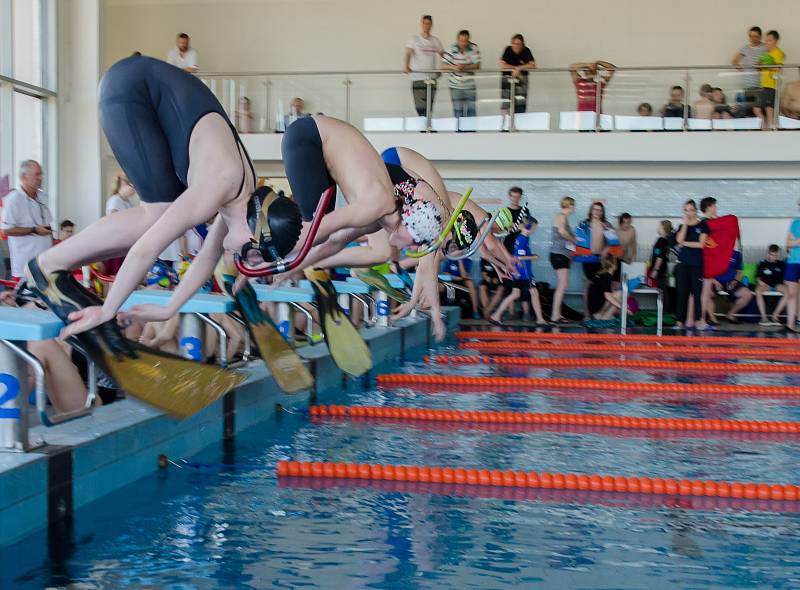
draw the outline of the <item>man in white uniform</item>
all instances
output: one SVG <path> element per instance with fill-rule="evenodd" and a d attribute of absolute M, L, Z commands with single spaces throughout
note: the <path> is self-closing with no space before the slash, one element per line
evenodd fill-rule
<path fill-rule="evenodd" d="M 421 34 L 412 36 L 406 44 L 405 52 L 404 71 L 409 74 L 412 80 L 412 92 L 416 111 L 419 116 L 425 116 L 427 105 L 427 85 L 431 83 L 431 109 L 435 98 L 437 74 L 429 74 L 424 72 L 438 69 L 440 57 L 444 51 L 441 41 L 431 34 L 432 24 L 432 16 L 424 15 L 421 21 Z"/>
<path fill-rule="evenodd" d="M 43 174 L 40 164 L 32 159 L 21 162 L 19 174 L 20 188 L 11 191 L 3 200 L 2 217 L 2 229 L 8 237 L 8 243 L 10 254 L 12 278 L 16 280 L 23 275 L 24 266 L 29 261 L 52 246 L 52 215 L 46 203 L 46 197 L 41 190 Z"/>
<path fill-rule="evenodd" d="M 196 73 L 199 69 L 199 63 L 198 54 L 196 50 L 190 47 L 190 37 L 185 33 L 179 33 L 176 38 L 176 46 L 169 53 L 167 59 L 168 63 L 190 73 Z"/>

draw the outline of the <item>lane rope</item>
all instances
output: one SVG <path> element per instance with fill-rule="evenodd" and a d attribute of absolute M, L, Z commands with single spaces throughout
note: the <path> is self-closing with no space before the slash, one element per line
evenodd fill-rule
<path fill-rule="evenodd" d="M 692 383 L 644 383 L 567 378 L 499 377 L 416 374 L 382 374 L 377 376 L 377 382 L 379 386 L 394 385 L 413 385 L 466 386 L 490 390 L 497 387 L 512 388 L 519 390 L 542 388 L 547 389 L 574 389 L 602 391 L 634 391 L 640 393 L 660 393 L 667 392 L 701 394 L 716 394 L 786 396 L 800 395 L 800 386 L 785 386 L 738 384 Z"/>
<path fill-rule="evenodd" d="M 736 498 L 798 502 L 798 486 L 791 484 L 773 484 L 757 482 L 736 482 L 610 475 L 511 471 L 424 466 L 383 464 L 364 464 L 333 462 L 312 462 L 280 460 L 275 467 L 278 477 L 306 477 L 453 484 L 472 486 L 510 487 L 643 494 L 666 494 L 671 496 Z"/>
<path fill-rule="evenodd" d="M 483 364 L 540 367 L 551 369 L 567 367 L 574 368 L 616 368 L 670 370 L 680 371 L 684 373 L 718 373 L 741 372 L 770 373 L 800 373 L 800 364 L 737 363 L 668 361 L 636 359 L 554 358 L 466 355 L 426 355 L 423 359 L 426 363 L 445 364 Z"/>
<path fill-rule="evenodd" d="M 567 343 L 513 342 L 482 342 L 462 341 L 458 348 L 490 352 L 537 351 L 553 353 L 580 353 L 584 354 L 611 353 L 616 354 L 703 357 L 727 357 L 778 360 L 783 359 L 800 360 L 800 346 L 794 349 L 732 348 L 712 347 L 708 348 L 683 346 L 635 345 L 618 344 L 620 345 Z"/>
<path fill-rule="evenodd" d="M 609 334 L 570 332 L 558 332 L 554 333 L 534 332 L 494 331 L 459 331 L 454 335 L 461 340 L 471 339 L 486 340 L 512 340 L 570 341 L 633 342 L 688 344 L 718 344 L 724 346 L 735 345 L 758 345 L 780 347 L 797 347 L 800 343 L 800 339 L 755 337 L 740 337 L 663 335 L 659 336 L 652 334 Z"/>
<path fill-rule="evenodd" d="M 568 426 L 646 430 L 662 430 L 696 432 L 727 432 L 789 434 L 800 434 L 800 422 L 737 420 L 669 418 L 590 414 L 573 414 L 496 411 L 468 411 L 412 407 L 390 407 L 327 405 L 315 405 L 310 408 L 311 419 L 324 417 L 341 418 L 349 417 L 417 421 L 456 422 L 462 424 L 564 425 Z"/>

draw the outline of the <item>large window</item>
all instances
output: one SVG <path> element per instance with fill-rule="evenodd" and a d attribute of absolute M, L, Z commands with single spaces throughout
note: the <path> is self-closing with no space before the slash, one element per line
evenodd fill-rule
<path fill-rule="evenodd" d="M 55 128 L 56 74 L 55 52 L 56 44 L 56 0 L 0 0 L 0 177 L 8 175 L 12 186 L 17 182 L 16 176 L 20 161 L 34 159 L 42 163 L 45 173 L 45 187 L 54 186 L 54 134 L 47 132 Z"/>

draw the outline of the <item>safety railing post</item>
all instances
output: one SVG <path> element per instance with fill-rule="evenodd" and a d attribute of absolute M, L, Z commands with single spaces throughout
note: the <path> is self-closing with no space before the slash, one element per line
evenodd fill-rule
<path fill-rule="evenodd" d="M 425 127 L 427 133 L 432 131 L 432 119 L 433 97 L 433 85 L 436 81 L 429 76 L 425 79 L 426 87 L 426 123 Z"/>
<path fill-rule="evenodd" d="M 516 91 L 516 79 L 512 76 L 510 77 L 509 96 L 509 132 L 516 132 L 515 122 L 516 100 L 517 102 Z"/>
<path fill-rule="evenodd" d="M 689 97 L 691 96 L 690 91 L 690 73 L 688 69 L 687 69 L 684 76 L 685 84 L 685 89 L 683 107 L 683 131 L 687 131 L 689 127 L 688 123 L 689 115 Z"/>
<path fill-rule="evenodd" d="M 345 84 L 345 120 L 351 124 L 351 88 L 352 82 L 350 78 L 346 77 L 344 84 Z"/>

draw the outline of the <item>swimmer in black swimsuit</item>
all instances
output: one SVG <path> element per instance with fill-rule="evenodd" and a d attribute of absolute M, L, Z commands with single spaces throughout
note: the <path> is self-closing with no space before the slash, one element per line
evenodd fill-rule
<path fill-rule="evenodd" d="M 157 59 L 135 55 L 114 64 L 102 79 L 99 89 L 99 111 L 101 123 L 114 155 L 139 194 L 143 206 L 100 219 L 84 231 L 41 254 L 27 265 L 27 280 L 44 288 L 49 282 L 52 299 L 66 299 L 57 291 L 69 288 L 60 275 L 65 271 L 98 260 L 128 254 L 104 303 L 72 312 L 63 335 L 74 335 L 114 319 L 121 305 L 138 285 L 159 254 L 188 229 L 218 215 L 195 262 L 185 276 L 187 298 L 206 282 L 223 251 L 229 256 L 257 248 L 265 259 L 286 255 L 294 246 L 300 233 L 300 215 L 295 204 L 285 198 L 273 199 L 262 192 L 254 194 L 256 177 L 252 163 L 237 134 L 215 96 L 198 78 Z M 146 319 L 166 319 L 181 306 L 170 304 L 167 308 L 152 308 Z M 267 198 L 270 209 L 269 223 L 258 223 L 261 205 Z"/>

